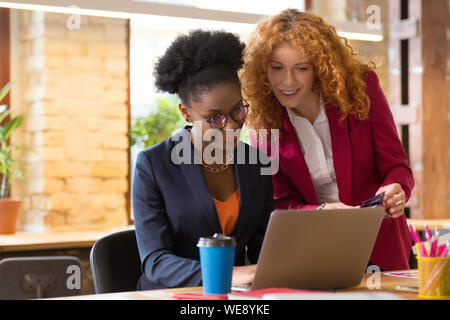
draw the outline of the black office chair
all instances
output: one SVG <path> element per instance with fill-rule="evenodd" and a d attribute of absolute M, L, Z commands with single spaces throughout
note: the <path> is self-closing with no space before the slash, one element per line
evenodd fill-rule
<path fill-rule="evenodd" d="M 138 279 L 141 275 L 140 260 L 136 240 L 135 229 L 117 232 L 106 236 L 98 240 L 91 249 L 90 256 L 90 262 L 95 290 L 97 294 L 128 291 L 135 291 Z"/>
<path fill-rule="evenodd" d="M 81 273 L 81 262 L 77 257 L 69 256 L 34 256 L 32 257 L 17 257 L 5 258 L 0 261 L 0 299 L 6 299 L 10 300 L 17 299 L 26 299 L 45 298 L 81 295 L 82 274 Z"/>

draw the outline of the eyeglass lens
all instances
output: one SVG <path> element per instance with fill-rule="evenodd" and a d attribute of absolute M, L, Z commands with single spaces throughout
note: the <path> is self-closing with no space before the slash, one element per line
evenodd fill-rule
<path fill-rule="evenodd" d="M 239 107 L 238 107 L 232 111 L 231 116 L 235 122 L 241 122 L 245 120 L 248 110 L 247 111 L 247 106 L 241 106 Z M 209 121 L 212 128 L 222 129 L 226 124 L 227 119 L 226 115 L 217 115 L 210 118 Z"/>

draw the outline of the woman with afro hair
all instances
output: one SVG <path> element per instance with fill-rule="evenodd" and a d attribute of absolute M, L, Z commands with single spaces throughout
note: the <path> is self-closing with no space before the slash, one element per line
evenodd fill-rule
<path fill-rule="evenodd" d="M 274 199 L 276 209 L 338 209 L 358 206 L 365 200 L 384 192 L 383 201 L 387 214 L 383 221 L 369 262 L 377 265 L 383 270 L 408 269 L 411 241 L 404 213 L 404 208 L 414 186 L 414 181 L 405 152 L 399 139 L 391 112 L 372 64 L 365 64 L 359 61 L 346 39 L 338 36 L 334 27 L 326 24 L 322 18 L 292 9 L 288 9 L 275 16 L 260 23 L 250 38 L 244 53 L 244 65 L 239 73 L 244 96 L 251 106 L 246 124 L 253 129 L 279 129 L 279 152 L 271 154 L 279 159 L 279 170 L 273 176 Z"/>
<path fill-rule="evenodd" d="M 143 290 L 174 287 L 202 286 L 201 272 L 197 244 L 200 237 L 212 236 L 218 232 L 236 238 L 235 261 L 232 277 L 233 286 L 252 282 L 257 261 L 270 214 L 274 208 L 272 181 L 271 174 L 262 175 L 261 170 L 268 168 L 270 162 L 266 155 L 237 139 L 248 112 L 248 105 L 242 96 L 237 71 L 241 68 L 244 45 L 235 35 L 226 32 L 195 30 L 186 35 L 178 36 L 156 63 L 155 74 L 157 88 L 161 91 L 177 94 L 180 99 L 179 109 L 183 117 L 195 126 L 187 126 L 170 138 L 139 153 L 133 178 L 132 199 L 137 241 L 143 273 L 138 281 L 137 290 Z M 249 161 L 249 154 L 257 155 L 257 161 Z M 243 161 L 233 161 L 240 157 Z"/>

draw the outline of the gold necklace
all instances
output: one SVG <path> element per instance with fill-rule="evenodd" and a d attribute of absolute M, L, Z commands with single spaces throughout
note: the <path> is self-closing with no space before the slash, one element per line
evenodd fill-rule
<path fill-rule="evenodd" d="M 224 171 L 228 169 L 229 165 L 233 158 L 233 154 L 230 153 L 227 157 L 227 159 L 225 163 L 221 166 L 216 168 L 216 167 L 211 166 L 207 165 L 202 162 L 201 164 L 204 169 L 209 172 L 215 173 L 219 173 Z"/>
<path fill-rule="evenodd" d="M 217 168 L 208 166 L 208 165 L 202 163 L 203 168 L 207 171 L 215 173 L 219 173 L 225 171 L 229 166 L 229 164 L 227 163 L 223 164 L 222 166 Z"/>

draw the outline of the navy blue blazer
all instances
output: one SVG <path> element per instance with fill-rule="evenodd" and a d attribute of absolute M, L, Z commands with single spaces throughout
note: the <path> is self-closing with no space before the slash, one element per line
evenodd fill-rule
<path fill-rule="evenodd" d="M 181 132 L 166 140 L 139 153 L 133 177 L 132 200 L 137 241 L 141 262 L 142 273 L 137 285 L 137 290 L 144 290 L 177 287 L 202 286 L 201 273 L 197 243 L 200 238 L 222 232 L 215 205 L 200 168 L 200 164 L 194 164 L 194 150 L 190 140 L 189 127 L 185 127 Z M 239 191 L 240 203 L 239 215 L 234 229 L 231 234 L 237 241 L 235 252 L 235 265 L 245 265 L 245 254 L 251 262 L 256 264 L 270 214 L 274 210 L 272 175 L 261 175 L 261 168 L 269 169 L 268 157 L 250 146 L 239 141 L 239 146 L 235 150 L 235 159 L 242 155 L 234 167 Z M 181 142 L 188 143 L 191 155 L 179 149 Z M 256 159 L 249 156 L 252 152 L 257 155 Z M 237 153 L 239 147 L 243 152 Z"/>

